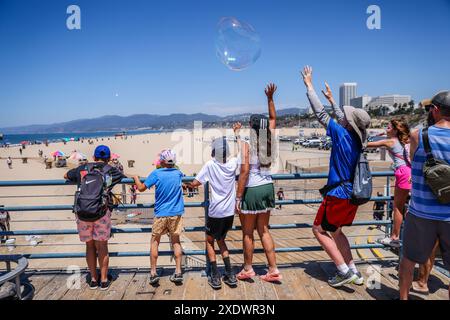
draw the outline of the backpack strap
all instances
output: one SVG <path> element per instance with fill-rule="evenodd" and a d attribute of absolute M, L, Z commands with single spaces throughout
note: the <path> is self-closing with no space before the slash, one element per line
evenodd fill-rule
<path fill-rule="evenodd" d="M 429 140 L 428 127 L 422 130 L 422 135 L 424 147 L 424 149 L 426 153 L 427 161 L 429 161 L 432 163 L 436 163 L 434 156 L 433 157 L 431 146 Z"/>

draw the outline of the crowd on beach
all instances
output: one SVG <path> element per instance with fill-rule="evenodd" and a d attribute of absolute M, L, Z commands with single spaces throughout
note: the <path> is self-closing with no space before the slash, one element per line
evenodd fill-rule
<path fill-rule="evenodd" d="M 333 117 L 326 112 L 313 86 L 312 68 L 307 66 L 300 72 L 312 110 L 332 141 L 327 185 L 321 189 L 323 199 L 313 223 L 312 233 L 336 266 L 336 274 L 327 281 L 330 286 L 363 285 L 366 280 L 355 264 L 348 239 L 342 228 L 352 225 L 360 205 L 354 201 L 355 186 L 355 173 L 367 148 L 385 147 L 392 159 L 395 176 L 395 188 L 393 200 L 393 227 L 390 236 L 379 240 L 382 245 L 402 249 L 399 271 L 400 286 L 399 291 L 400 299 L 408 299 L 410 290 L 428 293 L 427 283 L 436 255 L 441 255 L 446 267 L 450 267 L 450 91 L 439 92 L 431 99 L 422 101 L 421 105 L 427 112 L 428 127 L 412 130 L 403 119 L 391 119 L 386 129 L 386 139 L 375 142 L 367 142 L 370 117 L 365 110 L 348 106 L 338 107 L 328 84 L 322 93 L 333 108 Z M 269 171 L 277 153 L 271 145 L 277 121 L 274 97 L 278 87 L 270 83 L 265 89 L 268 106 L 268 115 L 254 114 L 249 118 L 250 139 L 240 139 L 241 122 L 233 124 L 236 140 L 231 142 L 225 137 L 213 139 L 211 146 L 211 158 L 190 183 L 182 183 L 183 173 L 177 168 L 177 157 L 173 150 L 167 149 L 158 154 L 157 167 L 144 179 L 134 175 L 134 184 L 130 187 L 131 203 L 136 203 L 137 194 L 155 186 L 155 218 L 152 226 L 149 282 L 155 286 L 160 278 L 157 272 L 158 249 L 162 235 L 169 235 L 177 266 L 169 281 L 183 283 L 181 234 L 183 234 L 183 220 L 184 210 L 183 189 L 193 190 L 208 183 L 211 192 L 207 219 L 205 225 L 207 257 L 210 266 L 208 282 L 214 289 L 220 289 L 223 283 L 235 288 L 238 283 L 258 276 L 252 266 L 255 245 L 254 232 L 259 236 L 267 259 L 268 271 L 259 277 L 266 282 L 282 282 L 283 276 L 278 267 L 274 240 L 269 229 L 271 211 L 276 208 L 274 184 Z M 108 275 L 109 258 L 108 243 L 111 233 L 112 188 L 125 177 L 123 169 L 111 162 L 111 150 L 106 145 L 98 145 L 94 151 L 94 162 L 85 161 L 65 174 L 65 178 L 78 184 L 74 208 L 80 240 L 86 243 L 86 259 L 90 274 L 90 289 L 108 290 L 112 280 Z M 244 264 L 238 272 L 234 272 L 226 242 L 227 232 L 233 227 L 235 214 L 240 218 Z M 215 245 L 219 248 L 225 268 L 223 277 L 217 265 Z M 413 283 L 413 273 L 416 263 L 420 266 L 419 279 Z M 374 218 L 380 220 L 380 203 L 374 203 Z M 281 188 L 276 195 L 279 201 L 285 198 Z M 230 148 L 229 143 L 236 143 L 236 148 Z M 97 260 L 101 273 L 97 275 Z"/>

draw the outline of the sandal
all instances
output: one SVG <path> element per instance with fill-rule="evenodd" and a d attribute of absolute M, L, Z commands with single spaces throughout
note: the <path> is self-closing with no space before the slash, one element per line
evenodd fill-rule
<path fill-rule="evenodd" d="M 415 280 L 412 284 L 411 289 L 410 288 L 411 292 L 412 292 L 425 295 L 429 295 L 429 289 L 423 289 Z"/>
<path fill-rule="evenodd" d="M 271 273 L 267 272 L 265 275 L 260 276 L 261 280 L 268 282 L 278 282 L 282 280 L 282 276 L 280 272 Z"/>
<path fill-rule="evenodd" d="M 250 279 L 256 275 L 256 274 L 253 269 L 247 270 L 243 269 L 236 275 L 237 279 L 241 280 L 245 280 Z"/>

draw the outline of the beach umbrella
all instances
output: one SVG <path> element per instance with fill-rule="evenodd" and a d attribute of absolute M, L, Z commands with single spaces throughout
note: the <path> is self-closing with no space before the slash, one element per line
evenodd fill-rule
<path fill-rule="evenodd" d="M 51 156 L 56 157 L 62 157 L 66 155 L 61 151 L 57 150 L 59 151 L 56 151 L 52 153 L 51 152 Z"/>
<path fill-rule="evenodd" d="M 69 159 L 72 160 L 84 160 L 88 158 L 82 153 L 78 152 L 74 152 L 70 155 Z"/>
<path fill-rule="evenodd" d="M 112 153 L 111 158 L 113 160 L 121 158 L 120 157 L 120 155 L 115 153 Z"/>

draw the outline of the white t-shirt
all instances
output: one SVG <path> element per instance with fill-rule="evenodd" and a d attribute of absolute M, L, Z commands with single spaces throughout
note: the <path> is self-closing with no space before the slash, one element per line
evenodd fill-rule
<path fill-rule="evenodd" d="M 221 163 L 213 159 L 207 162 L 200 171 L 195 178 L 198 181 L 203 184 L 210 182 L 211 191 L 209 209 L 209 216 L 215 218 L 222 218 L 232 216 L 235 212 L 236 182 L 236 171 L 238 167 L 238 159 L 234 157 L 229 159 L 226 163 Z"/>

